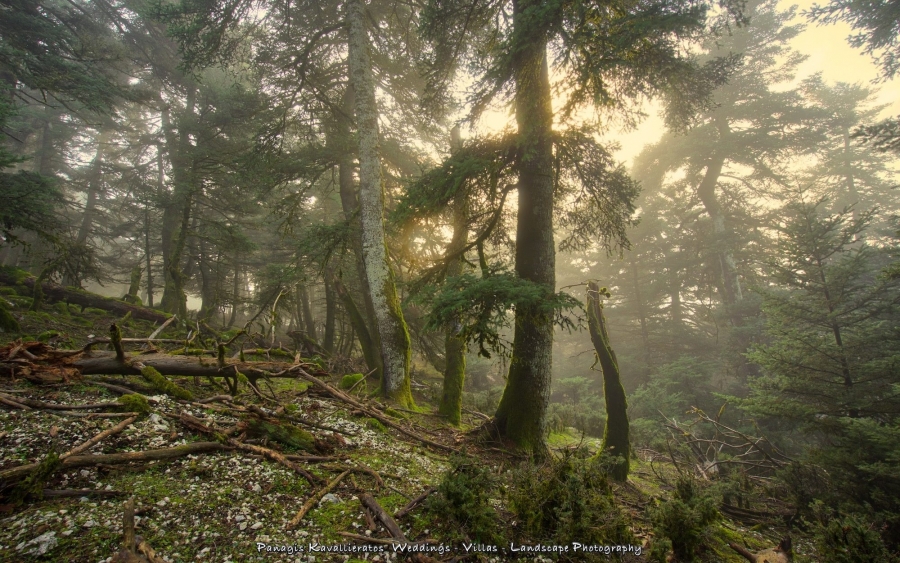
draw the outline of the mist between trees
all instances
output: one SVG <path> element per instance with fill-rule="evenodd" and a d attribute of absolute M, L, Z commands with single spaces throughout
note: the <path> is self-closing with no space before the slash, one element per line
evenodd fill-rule
<path fill-rule="evenodd" d="M 672 502 L 647 513 L 656 538 L 652 557 L 714 557 L 666 526 L 678 509 L 695 516 L 701 539 L 711 534 L 699 479 L 732 511 L 748 510 L 740 499 L 766 488 L 789 508 L 783 526 L 817 543 L 822 561 L 889 561 L 900 545 L 900 331 L 898 125 L 875 100 L 879 85 L 827 81 L 819 74 L 798 76 L 804 57 L 789 44 L 802 30 L 797 10 L 769 0 L 743 3 L 515 0 L 511 2 L 230 0 L 219 2 L 128 0 L 4 1 L 0 1 L 0 191 L 0 256 L 5 284 L 18 289 L 0 302 L 5 341 L 25 336 L 26 314 L 92 291 L 177 318 L 170 330 L 213 334 L 207 352 L 220 362 L 240 346 L 279 351 L 288 359 L 317 357 L 333 375 L 368 374 L 370 394 L 397 409 L 435 411 L 447 426 L 469 428 L 465 413 L 480 415 L 477 439 L 540 463 L 558 463 L 560 447 L 586 443 L 613 482 L 626 482 L 635 462 L 664 458 L 679 475 Z M 812 25 L 846 21 L 859 33 L 850 41 L 875 59 L 885 80 L 897 71 L 897 21 L 886 3 L 862 7 L 837 1 L 802 14 Z M 660 108 L 666 131 L 629 163 L 617 162 L 609 139 L 614 124 L 634 128 L 651 102 Z M 484 114 L 499 108 L 514 120 L 504 130 L 486 131 Z M 875 547 L 859 556 L 825 556 L 867 542 Z M 837 529 L 857 531 L 859 541 L 835 536 Z"/>

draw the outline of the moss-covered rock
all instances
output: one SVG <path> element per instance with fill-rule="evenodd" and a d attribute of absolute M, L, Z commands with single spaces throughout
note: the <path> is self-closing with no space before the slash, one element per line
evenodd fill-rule
<path fill-rule="evenodd" d="M 366 426 L 372 429 L 383 433 L 387 433 L 387 428 L 383 423 L 378 420 L 374 418 L 366 418 L 365 421 Z"/>
<path fill-rule="evenodd" d="M 38 340 L 42 342 L 47 342 L 52 339 L 60 336 L 60 332 L 56 330 L 47 330 L 38 335 Z"/>
<path fill-rule="evenodd" d="M 135 393 L 120 396 L 117 401 L 122 407 L 123 411 L 127 412 L 148 413 L 150 412 L 150 406 L 146 398 L 142 395 Z"/>
<path fill-rule="evenodd" d="M 4 300 L 0 299 L 0 331 L 5 332 L 19 332 L 21 329 L 17 319 L 10 313 L 5 304 Z"/>
<path fill-rule="evenodd" d="M 365 377 L 362 373 L 356 373 L 352 374 L 348 374 L 342 377 L 339 384 L 339 388 L 345 390 L 352 388 L 356 384 Z"/>

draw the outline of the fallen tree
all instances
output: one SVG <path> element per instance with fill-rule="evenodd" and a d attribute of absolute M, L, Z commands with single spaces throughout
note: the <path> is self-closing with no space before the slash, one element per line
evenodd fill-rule
<path fill-rule="evenodd" d="M 165 322 L 171 315 L 151 309 L 130 304 L 116 299 L 104 297 L 99 295 L 75 288 L 62 286 L 51 282 L 42 282 L 41 287 L 45 299 L 50 302 L 63 301 L 83 307 L 90 307 L 104 310 L 119 316 L 123 316 L 131 312 L 131 318 L 161 323 Z M 3 268 L 0 272 L 0 284 L 13 286 L 21 284 L 33 292 L 36 278 L 30 275 L 14 275 L 19 272 Z"/>
<path fill-rule="evenodd" d="M 111 465 L 134 462 L 142 462 L 177 458 L 193 454 L 230 450 L 233 448 L 218 442 L 195 442 L 170 448 L 136 452 L 126 452 L 110 454 L 86 455 L 71 456 L 61 461 L 59 470 L 63 471 L 76 468 L 101 465 Z M 40 463 L 32 463 L 0 471 L 0 483 L 12 481 L 23 478 L 39 467 Z"/>
<path fill-rule="evenodd" d="M 132 360 L 138 360 L 142 364 L 153 368 L 165 376 L 214 377 L 235 377 L 238 371 L 251 380 L 263 377 L 299 378 L 296 374 L 284 371 L 292 364 L 284 362 L 227 362 L 221 368 L 216 359 L 191 356 L 172 355 L 159 353 L 127 356 L 124 362 L 117 359 L 115 353 L 93 352 L 73 360 L 68 364 L 84 375 L 141 375 L 140 369 L 133 364 Z"/>

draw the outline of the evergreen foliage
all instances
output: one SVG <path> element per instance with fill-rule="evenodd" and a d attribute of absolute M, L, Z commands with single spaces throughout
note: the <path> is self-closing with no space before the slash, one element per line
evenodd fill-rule
<path fill-rule="evenodd" d="M 509 347 L 502 337 L 502 328 L 508 325 L 508 313 L 512 308 L 537 311 L 552 318 L 554 323 L 564 329 L 576 328 L 574 321 L 566 312 L 572 309 L 581 308 L 580 302 L 565 292 L 549 293 L 543 285 L 521 279 L 501 269 L 486 277 L 477 277 L 468 273 L 447 279 L 443 287 L 423 290 L 419 299 L 430 304 L 428 327 L 434 329 L 448 325 L 456 327 L 457 332 L 469 342 L 478 345 L 479 355 L 490 358 L 492 353 L 511 354 Z"/>
<path fill-rule="evenodd" d="M 663 502 L 650 513 L 654 531 L 654 538 L 651 548 L 651 558 L 655 561 L 663 562 L 667 560 L 667 554 L 671 549 L 676 561 L 694 562 L 701 547 L 707 539 L 711 524 L 720 518 L 714 501 L 708 492 L 703 491 L 692 477 L 683 475 L 677 480 L 674 498 Z"/>

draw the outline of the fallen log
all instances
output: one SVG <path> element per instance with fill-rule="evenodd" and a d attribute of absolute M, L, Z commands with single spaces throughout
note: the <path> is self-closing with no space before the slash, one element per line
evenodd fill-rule
<path fill-rule="evenodd" d="M 236 370 L 251 379 L 266 377 L 297 378 L 296 374 L 284 372 L 289 364 L 274 362 L 239 362 L 229 363 L 220 369 L 216 360 L 194 357 L 163 354 L 157 353 L 131 356 L 127 355 L 125 362 L 119 362 L 113 353 L 95 352 L 76 359 L 69 364 L 83 375 L 141 375 L 140 369 L 131 363 L 131 360 L 137 360 L 146 366 L 152 367 L 164 376 L 209 377 L 223 377 L 234 378 Z"/>
<path fill-rule="evenodd" d="M 76 405 L 63 405 L 48 403 L 39 400 L 31 399 L 24 397 L 10 397 L 0 393 L 0 399 L 12 400 L 23 405 L 42 410 L 59 410 L 63 411 L 76 410 L 81 410 L 104 409 L 121 407 L 119 403 L 103 403 Z"/>
<path fill-rule="evenodd" d="M 381 506 L 374 497 L 367 493 L 360 495 L 360 501 L 364 508 L 370 511 L 374 517 L 382 523 L 392 537 L 400 542 L 407 543 L 408 541 L 405 535 L 399 527 L 396 522 Z"/>
<path fill-rule="evenodd" d="M 199 453 L 231 450 L 231 448 L 218 442 L 195 442 L 174 447 L 136 452 L 128 452 L 109 454 L 71 456 L 61 461 L 59 469 L 61 471 L 82 467 L 94 466 L 100 464 L 111 465 L 135 462 L 171 459 Z M 26 476 L 38 467 L 40 463 L 31 463 L 0 471 L 0 482 L 13 481 Z"/>
<path fill-rule="evenodd" d="M 41 286 L 45 299 L 50 302 L 64 301 L 76 305 L 101 309 L 120 317 L 131 312 L 131 318 L 162 323 L 168 319 L 171 315 L 158 311 L 133 305 L 116 299 L 104 297 L 82 290 L 69 287 L 65 287 L 49 282 L 43 282 Z M 36 278 L 30 275 L 19 279 L 7 269 L 0 269 L 0 283 L 13 286 L 19 283 L 23 284 L 33 293 Z"/>
<path fill-rule="evenodd" d="M 396 423 L 383 414 L 379 410 L 369 408 L 349 395 L 333 387 L 326 384 L 319 379 L 308 373 L 299 366 L 293 366 L 283 372 L 273 374 L 269 377 L 281 377 L 283 373 L 294 372 L 299 374 L 300 378 L 304 379 L 312 383 L 318 388 L 335 398 L 349 404 L 368 416 L 376 419 L 380 422 L 397 430 L 404 434 L 425 444 L 433 447 L 454 453 L 459 453 L 458 449 L 428 439 Z"/>
<path fill-rule="evenodd" d="M 280 464 L 290 469 L 303 476 L 311 484 L 316 484 L 322 481 L 295 463 L 289 460 L 281 453 L 264 447 L 243 443 L 227 436 L 207 426 L 200 420 L 186 413 L 181 413 L 178 420 L 193 430 L 207 434 L 223 440 L 230 447 L 253 454 L 259 455 L 269 460 Z"/>
<path fill-rule="evenodd" d="M 63 460 L 78 454 L 85 452 L 109 436 L 118 434 L 135 421 L 137 420 L 138 416 L 132 416 L 115 426 L 101 432 L 90 439 L 69 451 L 60 455 L 60 459 Z"/>
<path fill-rule="evenodd" d="M 122 491 L 89 489 L 63 489 L 59 490 L 43 489 L 42 494 L 43 498 L 67 498 L 71 497 L 110 496 L 118 496 L 126 493 Z"/>
<path fill-rule="evenodd" d="M 395 518 L 402 518 L 420 504 L 438 489 L 434 487 L 428 487 L 424 492 L 412 500 L 404 507 L 395 513 Z"/>
<path fill-rule="evenodd" d="M 327 494 L 337 486 L 352 470 L 347 469 L 330 482 L 323 488 L 318 491 L 306 501 L 300 510 L 288 524 L 286 529 L 290 530 L 296 527 L 313 507 L 317 503 Z"/>

